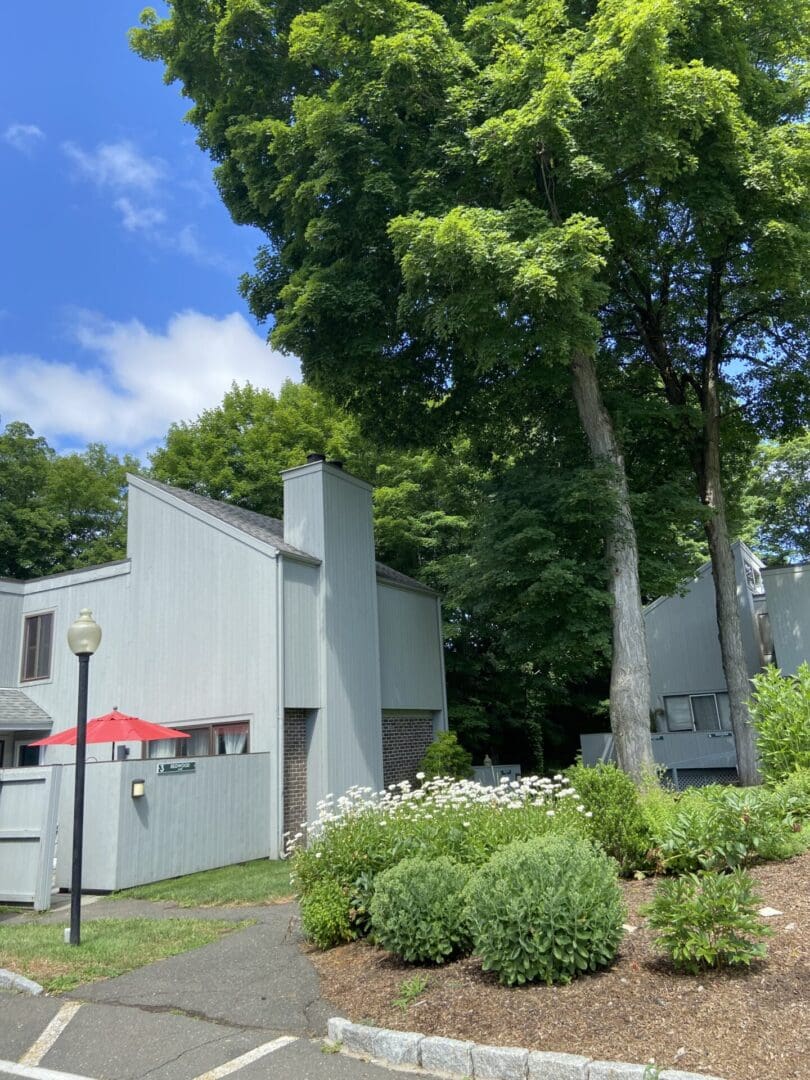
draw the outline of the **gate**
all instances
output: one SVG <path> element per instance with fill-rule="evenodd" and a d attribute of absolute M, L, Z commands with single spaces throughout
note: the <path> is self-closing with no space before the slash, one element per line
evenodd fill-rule
<path fill-rule="evenodd" d="M 32 903 L 36 911 L 47 910 L 50 906 L 61 775 L 61 766 L 0 769 L 0 902 Z"/>

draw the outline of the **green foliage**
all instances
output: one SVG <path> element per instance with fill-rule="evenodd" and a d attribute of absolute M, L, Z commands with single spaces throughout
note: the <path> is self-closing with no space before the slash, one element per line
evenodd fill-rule
<path fill-rule="evenodd" d="M 468 950 L 470 940 L 464 914 L 463 892 L 471 871 L 445 856 L 435 858 L 409 858 L 386 870 L 377 877 L 371 905 L 372 926 L 376 943 L 408 962 L 442 964 L 452 957 Z"/>
<path fill-rule="evenodd" d="M 806 430 L 793 438 L 778 442 L 765 442 L 759 447 L 749 474 L 744 497 L 744 509 L 747 519 L 743 527 L 743 537 L 767 563 L 780 563 L 810 560 L 810 431 Z"/>
<path fill-rule="evenodd" d="M 326 878 L 317 882 L 300 900 L 301 924 L 305 937 L 319 948 L 325 950 L 353 939 L 354 934 L 350 924 L 349 901 L 345 889 L 333 879 Z"/>
<path fill-rule="evenodd" d="M 459 780 L 469 778 L 472 774 L 472 756 L 459 742 L 456 733 L 451 731 L 445 731 L 437 734 L 433 742 L 428 748 L 418 767 L 428 779 L 444 776 Z"/>
<path fill-rule="evenodd" d="M 371 934 L 371 916 L 370 907 L 374 889 L 374 875 L 367 871 L 360 873 L 353 883 L 349 890 L 349 916 L 350 924 L 355 935 L 359 937 L 364 937 Z"/>
<path fill-rule="evenodd" d="M 122 460 L 111 454 L 100 444 L 90 444 L 84 452 L 58 455 L 24 423 L 15 422 L 7 425 L 0 437 L 0 576 L 29 578 L 122 558 L 126 551 L 125 524 L 125 474 L 138 470 L 138 462 L 126 455 Z"/>
<path fill-rule="evenodd" d="M 810 822 L 810 768 L 802 768 L 789 774 L 774 788 L 774 794 L 783 813 L 794 829 Z"/>
<path fill-rule="evenodd" d="M 305 897 L 320 881 L 338 881 L 353 904 L 356 898 L 364 910 L 368 910 L 377 874 L 404 859 L 418 857 L 432 859 L 444 856 L 472 868 L 482 865 L 496 851 L 515 840 L 552 833 L 575 837 L 587 836 L 587 824 L 573 790 L 557 782 L 540 783 L 527 780 L 515 788 L 502 784 L 498 790 L 483 788 L 468 781 L 455 786 L 439 780 L 426 782 L 418 792 L 388 793 L 383 800 L 369 798 L 366 791 L 348 792 L 339 806 L 329 805 L 311 829 L 307 846 L 294 850 L 292 864 L 293 882 L 298 893 Z"/>
<path fill-rule="evenodd" d="M 754 691 L 749 705 L 752 721 L 757 733 L 757 746 L 761 761 L 761 770 L 767 783 L 779 782 L 796 769 L 810 769 L 810 665 L 804 661 L 793 675 L 784 676 L 775 667 L 769 667 L 753 678 Z"/>
<path fill-rule="evenodd" d="M 496 853 L 472 878 L 467 890 L 467 911 L 476 954 L 481 957 L 484 970 L 496 971 L 501 982 L 508 985 L 537 981 L 565 983 L 580 974 L 612 963 L 621 940 L 624 912 L 614 862 L 588 841 L 549 836 L 525 842 L 519 841 Z"/>
<path fill-rule="evenodd" d="M 679 797 L 672 813 L 663 817 L 653 837 L 655 855 L 660 869 L 668 872 L 683 873 L 699 870 L 722 870 L 746 866 L 760 860 L 787 858 L 801 849 L 801 842 L 797 839 L 783 813 L 778 798 L 764 788 L 742 789 L 718 787 L 709 787 L 702 789 L 689 789 Z"/>
<path fill-rule="evenodd" d="M 576 790 L 581 801 L 592 815 L 588 820 L 590 835 L 618 864 L 622 875 L 629 875 L 645 866 L 647 852 L 651 844 L 651 835 L 644 816 L 639 790 L 629 776 L 611 764 L 600 763 L 593 768 L 578 764 L 568 769 L 565 773 Z"/>
<path fill-rule="evenodd" d="M 427 987 L 429 981 L 425 975 L 417 974 L 410 978 L 402 981 L 399 988 L 399 993 L 393 1003 L 404 1012 L 407 1011 L 411 1003 L 417 999 L 424 991 Z"/>
<path fill-rule="evenodd" d="M 697 975 L 702 969 L 727 966 L 750 965 L 751 961 L 765 956 L 766 948 L 761 940 L 773 932 L 757 918 L 757 908 L 762 901 L 754 894 L 752 878 L 739 868 L 729 873 L 706 872 L 699 874 L 689 874 L 659 883 L 654 899 L 644 910 L 650 926 L 658 932 L 657 943 L 669 956 L 677 967 Z"/>

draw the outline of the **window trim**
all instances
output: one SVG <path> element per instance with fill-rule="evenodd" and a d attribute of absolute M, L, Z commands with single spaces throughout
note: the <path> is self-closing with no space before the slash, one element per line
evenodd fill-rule
<path fill-rule="evenodd" d="M 27 684 L 51 680 L 53 672 L 53 649 L 56 608 L 32 612 L 26 612 L 23 616 L 23 628 L 20 661 L 20 684 Z M 49 615 L 51 619 L 47 674 L 42 675 L 25 676 L 28 649 L 28 640 L 29 626 L 33 620 L 40 620 Z M 36 667 L 38 667 L 41 643 L 38 638 L 36 654 Z"/>
<path fill-rule="evenodd" d="M 177 729 L 191 734 L 196 731 L 206 731 L 208 736 L 208 752 L 203 755 L 190 755 L 186 752 L 190 740 L 180 739 L 175 739 L 175 750 L 179 751 L 165 761 L 175 758 L 232 756 L 216 753 L 217 738 L 222 728 L 244 728 L 246 736 L 246 746 L 239 756 L 250 753 L 251 732 L 249 719 L 239 720 L 221 720 L 215 719 L 206 723 L 176 724 L 170 725 Z M 151 756 L 149 749 L 152 743 L 148 742 L 142 742 L 142 759 L 160 760 Z"/>
<path fill-rule="evenodd" d="M 717 727 L 708 731 L 715 731 L 724 732 L 731 729 L 723 727 L 723 718 L 718 698 L 723 695 L 728 696 L 728 690 L 713 691 L 693 693 L 667 694 L 662 696 L 664 706 L 663 717 L 666 727 L 665 734 L 702 733 L 706 733 L 706 729 L 697 729 L 693 704 L 693 698 L 710 697 L 714 698 L 715 712 L 717 720 Z M 669 729 L 669 717 L 667 711 L 667 699 L 686 698 L 688 702 L 692 724 L 692 729 Z"/>

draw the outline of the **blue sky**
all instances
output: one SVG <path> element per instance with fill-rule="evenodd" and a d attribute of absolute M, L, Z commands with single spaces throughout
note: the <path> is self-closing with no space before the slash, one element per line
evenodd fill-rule
<path fill-rule="evenodd" d="M 165 86 L 160 65 L 145 63 L 129 51 L 126 34 L 144 4 L 119 0 L 87 6 L 47 0 L 33 8 L 23 4 L 7 5 L 0 49 L 0 189 L 3 195 L 0 241 L 0 428 L 12 420 L 24 420 L 59 450 L 97 441 L 141 455 L 161 440 L 171 422 L 194 418 L 202 409 L 216 404 L 234 379 L 277 389 L 285 377 L 300 377 L 296 362 L 272 352 L 237 292 L 238 274 L 250 269 L 261 233 L 232 223 L 213 186 L 209 160 L 195 145 L 195 130 L 181 121 L 189 104 L 176 86 Z"/>

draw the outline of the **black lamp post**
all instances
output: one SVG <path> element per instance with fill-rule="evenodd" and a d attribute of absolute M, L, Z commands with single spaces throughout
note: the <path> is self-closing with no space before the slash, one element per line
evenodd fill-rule
<path fill-rule="evenodd" d="M 89 660 L 99 646 L 101 639 L 101 628 L 94 622 L 90 609 L 82 609 L 79 617 L 68 630 L 68 643 L 71 650 L 79 659 L 78 713 L 74 791 L 74 805 L 71 892 L 71 907 L 69 941 L 70 945 L 80 945 L 82 863 L 87 711 Z"/>

